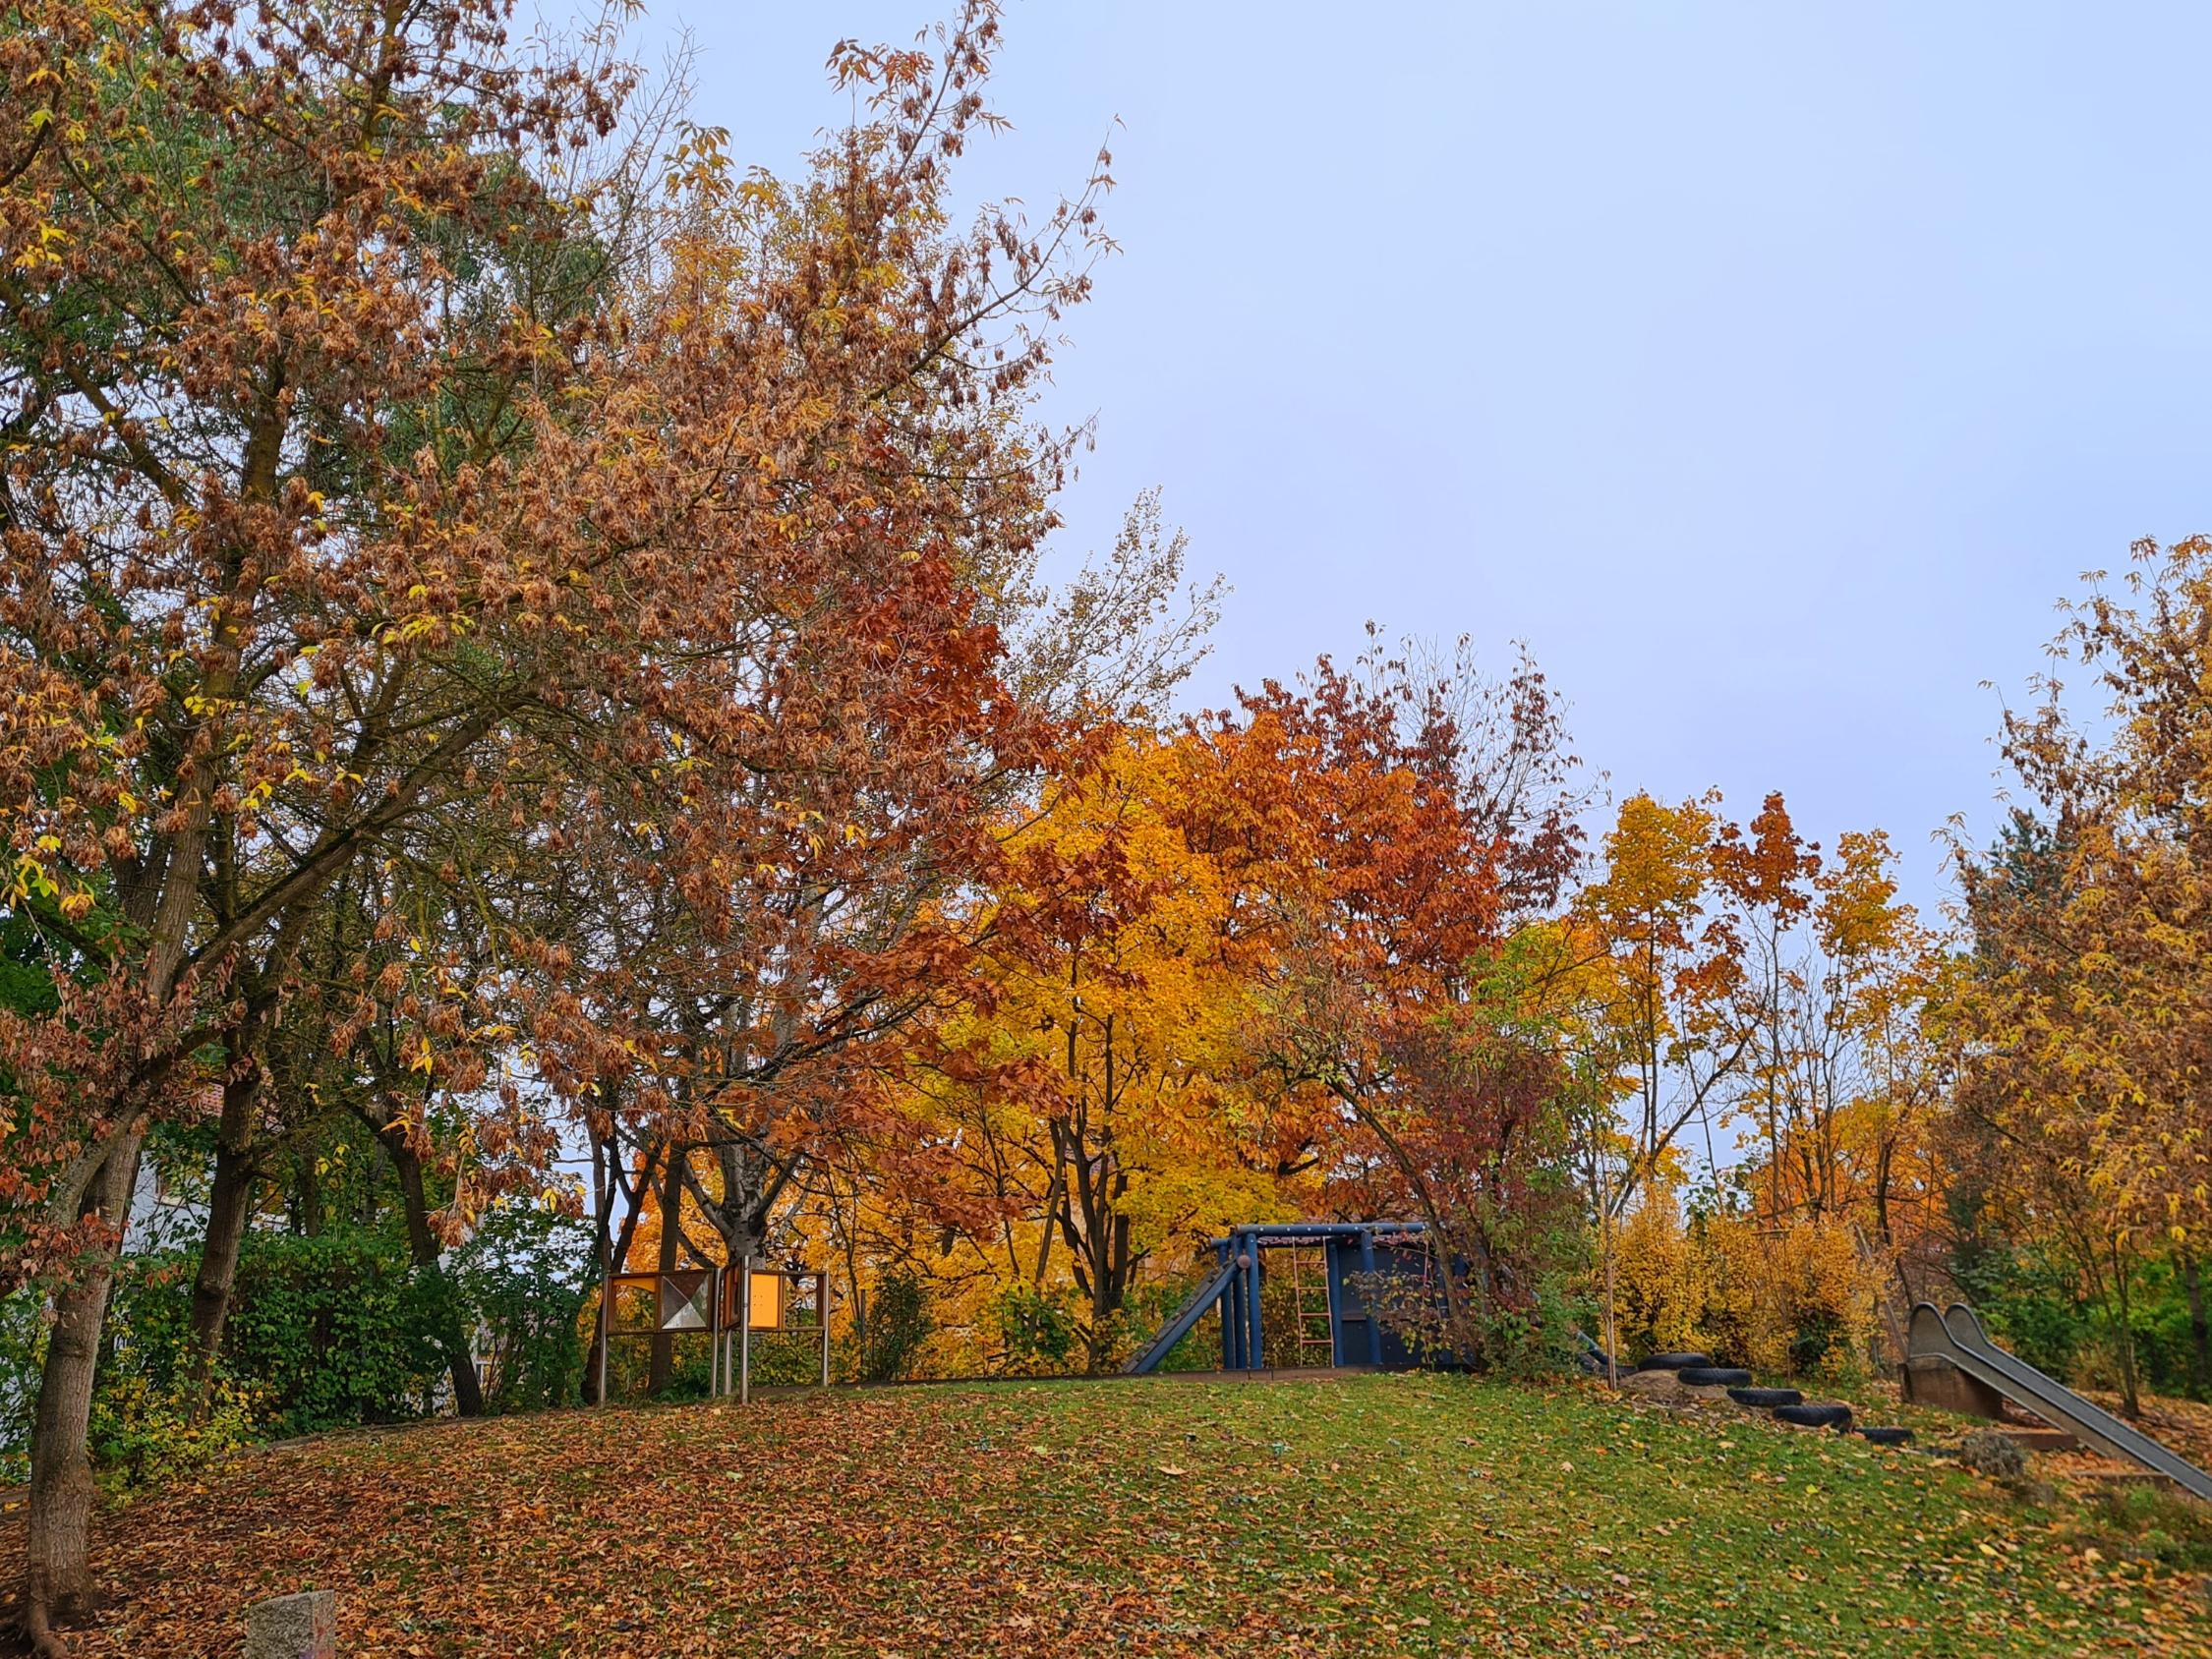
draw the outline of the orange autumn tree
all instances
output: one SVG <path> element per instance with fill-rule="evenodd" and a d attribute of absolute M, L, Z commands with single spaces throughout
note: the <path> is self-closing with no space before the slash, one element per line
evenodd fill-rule
<path fill-rule="evenodd" d="M 1549 1272 L 1550 1235 L 1525 1223 L 1555 1196 L 1566 1153 L 1557 1104 L 1564 1078 L 1547 1035 L 1523 1024 L 1521 997 L 1490 989 L 1513 930 L 1554 903 L 1576 855 L 1574 762 L 1543 675 L 1526 658 L 1502 681 L 1481 674 L 1464 640 L 1449 658 L 1372 648 L 1347 672 L 1324 658 L 1297 689 L 1270 682 L 1204 726 L 1213 765 L 1193 802 L 1201 843 L 1252 893 L 1236 926 L 1267 946 L 1265 1016 L 1251 1034 L 1255 1058 L 1284 1086 L 1323 1089 L 1340 1113 L 1334 1167 L 1349 1202 L 1371 1213 L 1411 1212 L 1428 1222 L 1442 1263 L 1443 1326 L 1430 1339 L 1471 1357 L 1531 1310 Z"/>
<path fill-rule="evenodd" d="M 1739 991 L 1743 1026 L 1754 1034 L 1735 1110 L 1762 1114 L 1769 1154 L 1769 1223 L 1778 1224 L 1783 1214 L 1779 1185 L 1785 1126 L 1782 1108 L 1790 1062 L 1787 1010 L 1805 987 L 1791 952 L 1797 925 L 1812 903 L 1811 884 L 1821 870 L 1818 848 L 1799 837 L 1781 794 L 1771 792 L 1747 827 L 1719 824 L 1710 855 L 1714 883 L 1732 913 L 1731 941 L 1741 953 Z"/>
<path fill-rule="evenodd" d="M 1703 1131 L 1709 1163 L 1715 1162 L 1710 1130 L 1731 1081 L 1750 1054 L 1756 1028 L 1744 1018 L 1740 995 L 1744 974 L 1738 930 L 1714 867 L 1723 826 L 1717 792 L 1670 807 L 1642 792 L 1622 802 L 1601 848 L 1601 873 L 1576 897 L 1578 924 L 1616 966 L 1602 1022 L 1618 1044 L 1617 1061 L 1635 1080 L 1618 1174 L 1608 1182 L 1608 1206 L 1617 1220 L 1650 1184 L 1675 1184 L 1683 1175 L 1684 1138 L 1694 1124 Z"/>
<path fill-rule="evenodd" d="M 555 1052 L 596 1135 L 612 1135 L 611 1097 L 632 1119 L 626 1132 L 698 1152 L 667 1162 L 732 1260 L 757 1250 L 801 1167 L 896 1136 L 873 1111 L 906 1027 L 956 994 L 993 926 L 965 896 L 1003 878 L 1006 805 L 1086 748 L 1081 725 L 1031 697 L 1007 633 L 1033 575 L 1072 439 L 1032 419 L 1054 322 L 1087 294 L 1089 265 L 1106 248 L 1095 218 L 1103 171 L 1033 228 L 999 208 L 955 231 L 948 202 L 954 159 L 995 121 L 981 94 L 998 34 L 994 8 L 978 4 L 929 51 L 838 50 L 836 77 L 868 96 L 866 119 L 825 146 L 796 186 L 732 174 L 716 150 L 696 159 L 654 303 L 679 345 L 661 381 L 747 389 L 738 474 L 766 510 L 732 531 L 755 561 L 751 584 L 697 621 L 699 650 L 728 663 L 724 721 L 743 736 L 711 768 L 684 727 L 636 764 L 653 778 L 687 772 L 679 812 L 607 815 L 592 852 L 595 911 L 587 1016 Z"/>
<path fill-rule="evenodd" d="M 596 58 L 510 52 L 495 5 L 204 7 L 144 11 L 41 0 L 15 11 L 0 49 L 0 353 L 8 364 L 7 493 L 0 588 L 0 810 L 15 869 L 6 903 L 32 938 L 43 993 L 0 1023 L 10 1071 L 0 1276 L 48 1278 L 55 1316 L 35 1408 L 25 1615 L 34 1645 L 60 1652 L 53 1622 L 81 1611 L 88 1590 L 86 1425 L 118 1233 L 149 1124 L 204 1111 L 217 1082 L 251 1069 L 321 896 L 410 821 L 483 785 L 486 756 L 521 726 L 621 725 L 659 676 L 638 650 L 674 595 L 644 552 L 671 503 L 635 445 L 583 433 L 579 414 L 620 394 L 597 375 L 607 281 L 621 253 L 599 216 L 617 181 L 575 165 L 612 130 L 627 73 Z M 455 1044 L 448 1081 L 470 1093 L 488 1080 L 482 1057 Z"/>
<path fill-rule="evenodd" d="M 1850 1222 L 1887 1247 L 1921 1236 L 1932 1223 L 1926 1207 L 1937 1180 L 1929 1164 L 1928 1116 L 1940 1092 L 1940 1066 L 1925 1030 L 1924 1007 L 1944 976 L 1943 938 L 1923 924 L 1915 907 L 1898 899 L 1894 853 L 1881 831 L 1849 831 L 1838 837 L 1834 858 L 1816 876 L 1802 954 L 1782 981 L 1786 994 L 1769 1017 L 1779 1034 L 1777 1068 L 1760 1084 L 1772 1130 L 1762 1152 L 1784 1219 Z"/>
<path fill-rule="evenodd" d="M 1596 1020 L 1632 1084 L 1630 1112 L 1610 1166 L 1593 1160 L 1610 1218 L 1599 1217 L 1607 1303 L 1615 1282 L 1615 1222 L 1632 1222 L 1624 1238 L 1631 1304 L 1671 1307 L 1669 1330 L 1698 1329 L 1703 1344 L 1770 1363 L 1805 1363 L 1871 1331 L 1884 1277 L 1926 1270 L 1939 1253 L 1938 1188 L 1928 1121 L 1941 1080 L 1920 1017 L 1941 963 L 1942 944 L 1896 896 L 1892 853 L 1880 832 L 1846 832 L 1830 864 L 1796 834 L 1780 795 L 1769 795 L 1747 830 L 1727 823 L 1715 793 L 1672 809 L 1641 795 L 1622 803 L 1599 878 L 1579 896 L 1578 923 L 1604 945 L 1613 963 L 1611 1005 Z M 1703 1151 L 1713 1203 L 1692 1236 L 1660 1249 L 1659 1235 L 1684 1227 L 1674 1192 L 1688 1177 L 1690 1152 Z M 1724 1163 L 1712 1129 L 1741 1123 L 1740 1158 Z M 1678 1259 L 1698 1264 L 1687 1280 L 1664 1265 Z M 1704 1145 L 1684 1144 L 1694 1126 Z"/>

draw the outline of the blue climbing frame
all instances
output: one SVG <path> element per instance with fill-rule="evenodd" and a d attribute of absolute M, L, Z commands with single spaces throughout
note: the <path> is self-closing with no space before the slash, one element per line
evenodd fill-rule
<path fill-rule="evenodd" d="M 1252 1225 L 1235 1229 L 1227 1237 L 1212 1241 L 1216 1271 L 1156 1337 L 1124 1367 L 1129 1374 L 1150 1374 L 1210 1308 L 1220 1308 L 1223 1370 L 1265 1370 L 1266 1337 L 1260 1308 L 1269 1249 L 1318 1245 L 1322 1249 L 1328 1304 L 1330 1362 L 1338 1367 L 1410 1365 L 1412 1357 L 1393 1334 L 1384 1330 L 1368 1305 L 1367 1291 L 1378 1275 L 1425 1277 L 1427 1261 L 1425 1225 L 1416 1221 Z"/>

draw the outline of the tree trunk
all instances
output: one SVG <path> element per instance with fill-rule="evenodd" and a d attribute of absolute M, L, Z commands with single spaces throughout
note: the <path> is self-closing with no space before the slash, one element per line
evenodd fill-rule
<path fill-rule="evenodd" d="M 253 1139 L 260 1082 L 258 1067 L 243 1078 L 234 1076 L 225 1082 L 204 1243 L 194 1285 L 191 1311 L 192 1361 L 188 1388 L 192 1421 L 205 1421 L 214 1362 L 219 1351 L 258 1172 Z"/>
<path fill-rule="evenodd" d="M 428 1221 L 428 1208 L 421 1162 L 401 1130 L 385 1131 L 378 1131 L 394 1163 L 399 1177 L 412 1262 L 419 1271 L 442 1280 L 440 1244 Z M 456 1315 L 441 1321 L 440 1345 L 445 1350 L 458 1414 L 464 1417 L 482 1416 L 485 1402 L 467 1337 Z"/>
<path fill-rule="evenodd" d="M 2178 1263 L 2187 1297 L 2191 1338 L 2189 1363 L 2191 1386 L 2197 1398 L 2202 1399 L 2212 1390 L 2212 1332 L 2208 1327 L 2201 1270 L 2192 1252 L 2182 1251 Z"/>
<path fill-rule="evenodd" d="M 671 1149 L 668 1162 L 660 1210 L 661 1229 L 657 1266 L 663 1276 L 671 1273 L 677 1266 L 680 1235 L 681 1171 L 684 1156 Z M 658 1329 L 652 1337 L 647 1391 L 656 1398 L 668 1390 L 673 1378 L 673 1336 Z M 658 1315 L 658 1294 L 654 1304 Z"/>
<path fill-rule="evenodd" d="M 294 1158 L 294 1222 L 302 1236 L 318 1237 L 323 1230 L 323 1215 L 320 1178 L 315 1150 L 312 1145 L 305 1145 Z"/>
<path fill-rule="evenodd" d="M 2117 1246 L 2112 1250 L 2119 1320 L 2119 1352 L 2122 1368 L 2124 1412 L 2129 1419 L 2140 1417 L 2137 1368 L 2131 1318 L 2131 1302 L 2128 1264 L 2124 1261 Z"/>
<path fill-rule="evenodd" d="M 1602 1287 L 1601 1341 L 1607 1386 L 1618 1388 L 1615 1237 L 1610 1196 L 1603 1178 L 1603 1167 L 1600 1157 L 1593 1156 L 1590 1166 L 1592 1190 L 1596 1197 Z"/>
<path fill-rule="evenodd" d="M 92 1586 L 88 1558 L 90 1522 L 96 1492 L 88 1456 L 88 1423 L 102 1327 L 135 1180 L 143 1132 L 134 1128 L 112 1146 L 87 1193 L 83 1213 L 116 1233 L 113 1241 L 96 1244 L 91 1258 L 54 1297 L 54 1318 L 37 1397 L 32 1436 L 27 1560 L 25 1630 L 38 1655 L 63 1655 L 68 1649 L 51 1631 L 53 1622 L 79 1620 L 88 1611 Z"/>

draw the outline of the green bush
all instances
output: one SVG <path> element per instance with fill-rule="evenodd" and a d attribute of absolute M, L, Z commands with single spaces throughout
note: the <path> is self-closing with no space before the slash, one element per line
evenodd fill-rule
<path fill-rule="evenodd" d="M 1077 1319 L 1068 1308 L 1026 1285 L 1014 1285 L 997 1293 L 990 1306 L 1008 1370 L 1019 1375 L 1051 1374 L 1068 1370 L 1082 1344 Z"/>
<path fill-rule="evenodd" d="M 2078 1275 L 2062 1261 L 2040 1248 L 2017 1249 L 2000 1245 L 1962 1256 L 1954 1268 L 1956 1280 L 1993 1334 L 2023 1360 L 2062 1379 L 2078 1380 L 2077 1359 L 2095 1342 L 2094 1319 L 2086 1300 L 2079 1294 Z"/>
<path fill-rule="evenodd" d="M 92 1460 L 113 1485 L 126 1491 L 144 1488 L 199 1469 L 260 1440 L 261 1405 L 252 1390 L 219 1377 L 209 1391 L 205 1411 L 195 1422 L 185 1387 L 174 1382 L 159 1386 L 144 1370 L 126 1369 L 110 1375 L 95 1394 L 87 1437 Z"/>
<path fill-rule="evenodd" d="M 39 1298 L 28 1288 L 0 1298 L 0 1488 L 22 1485 L 29 1479 L 28 1456 L 39 1369 L 44 1349 L 45 1328 Z"/>
<path fill-rule="evenodd" d="M 90 1434 L 94 1463 L 126 1488 L 167 1478 L 257 1438 L 421 1417 L 449 1393 L 448 1342 L 472 1332 L 491 1358 L 487 1406 L 499 1411 L 564 1404 L 576 1399 L 585 1355 L 579 1325 L 590 1256 L 588 1228 L 539 1207 L 496 1209 L 439 1271 L 416 1268 L 398 1228 L 333 1228 L 312 1237 L 255 1229 L 244 1237 L 225 1334 L 204 1414 L 192 1421 L 190 1307 L 198 1251 L 146 1252 L 118 1264 L 106 1347 L 95 1384 Z M 34 1288 L 0 1299 L 0 1486 L 27 1479 L 30 1421 L 47 1334 L 43 1302 Z M 703 1394 L 707 1367 L 702 1349 L 691 1382 Z"/>
<path fill-rule="evenodd" d="M 224 1346 L 228 1372 L 268 1390 L 273 1426 L 279 1434 L 298 1434 L 356 1423 L 399 1421 L 425 1414 L 450 1372 L 439 1335 L 458 1326 L 460 1310 L 449 1279 L 416 1271 L 400 1238 L 382 1231 L 344 1228 L 310 1237 L 271 1232 L 250 1232 L 242 1249 Z"/>
<path fill-rule="evenodd" d="M 1960 1290 L 1976 1307 L 1994 1336 L 2022 1359 L 2076 1387 L 2119 1388 L 2121 1336 L 2114 1308 L 2087 1295 L 2079 1270 L 2049 1246 L 1986 1245 L 1963 1253 L 1952 1269 Z M 2140 1385 L 2145 1392 L 2171 1396 L 2198 1394 L 2190 1369 L 2193 1343 L 2185 1287 L 2170 1262 L 2155 1260 L 2142 1264 L 2130 1286 L 2129 1332 Z"/>
<path fill-rule="evenodd" d="M 860 1381 L 879 1383 L 895 1381 L 905 1375 L 935 1329 L 927 1288 L 913 1272 L 902 1267 L 878 1274 L 868 1301 L 866 1337 L 858 1346 L 857 1368 Z"/>
<path fill-rule="evenodd" d="M 451 1278 L 463 1317 L 472 1321 L 491 1364 L 486 1408 L 498 1412 L 538 1409 L 571 1403 L 578 1399 L 586 1351 L 579 1321 L 590 1292 L 591 1230 L 587 1225 L 537 1205 L 503 1205 L 487 1216 L 476 1233 L 451 1256 Z"/>
<path fill-rule="evenodd" d="M 1213 1274 L 1209 1256 L 1206 1265 L 1174 1278 L 1145 1282 L 1134 1287 L 1123 1312 L 1132 1340 L 1131 1349 L 1149 1344 Z M 1223 1361 L 1219 1311 L 1216 1307 L 1205 1312 L 1162 1359 L 1156 1369 L 1163 1372 L 1215 1370 Z"/>

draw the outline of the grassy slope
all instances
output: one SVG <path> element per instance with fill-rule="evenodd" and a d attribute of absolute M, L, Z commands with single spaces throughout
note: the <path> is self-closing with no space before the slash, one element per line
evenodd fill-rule
<path fill-rule="evenodd" d="M 345 1654 L 1392 1654 L 1667 1652 L 1951 1654 L 2212 1652 L 2212 1611 L 2192 1580 L 2087 1551 L 2044 1516 L 1925 1459 L 1718 1413 L 1693 1419 L 1612 1403 L 1587 1387 L 1544 1392 L 1430 1375 L 1265 1385 L 1185 1383 L 908 1389 L 762 1404 L 567 1413 L 323 1442 L 244 1459 L 218 1479 L 141 1500 L 106 1519 L 100 1542 L 106 1575 L 125 1598 L 83 1654 L 235 1654 L 237 1610 L 256 1597 L 317 1583 L 340 1591 Z"/>

